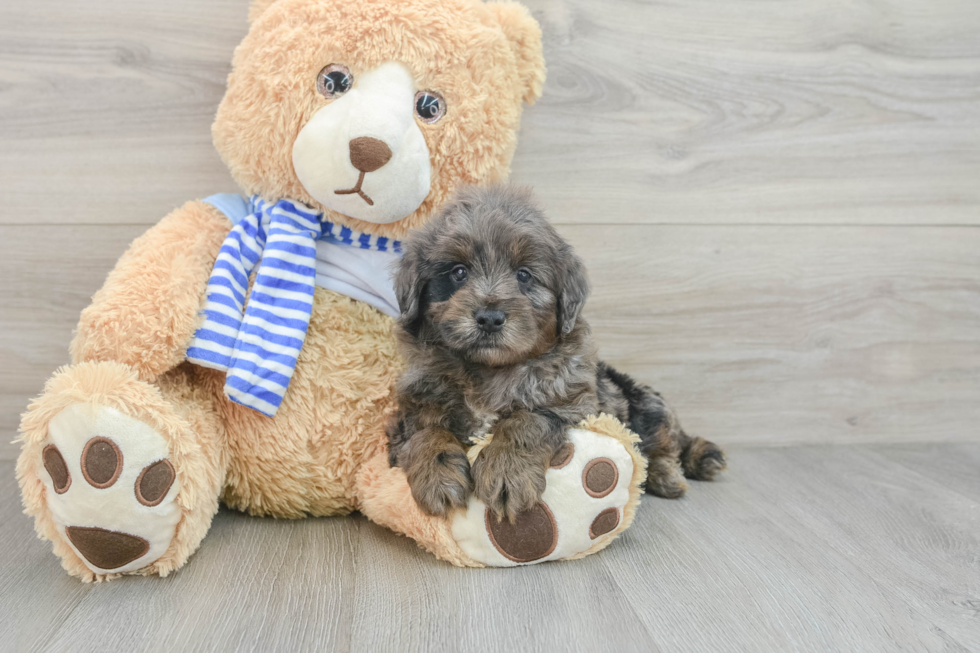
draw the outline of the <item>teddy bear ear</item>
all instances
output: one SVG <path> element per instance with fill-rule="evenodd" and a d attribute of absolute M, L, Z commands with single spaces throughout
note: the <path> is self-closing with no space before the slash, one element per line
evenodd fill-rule
<path fill-rule="evenodd" d="M 523 100 L 530 105 L 541 96 L 546 71 L 541 42 L 541 29 L 526 7 L 512 0 L 503 0 L 494 2 L 487 2 L 486 6 L 496 18 L 501 28 L 514 49 L 518 64 L 520 77 L 524 90 Z"/>
<path fill-rule="evenodd" d="M 252 0 L 249 8 L 248 21 L 250 24 L 255 22 L 262 14 L 267 9 L 277 1 L 275 0 Z"/>

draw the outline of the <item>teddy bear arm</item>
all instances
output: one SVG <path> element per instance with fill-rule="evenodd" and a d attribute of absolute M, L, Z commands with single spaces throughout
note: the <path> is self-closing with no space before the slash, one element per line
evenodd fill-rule
<path fill-rule="evenodd" d="M 89 306 L 82 312 L 75 337 L 70 348 L 73 363 L 92 361 L 115 361 L 131 366 L 143 381 L 151 381 L 183 361 L 187 344 L 197 327 L 202 300 L 216 256 L 230 228 L 229 220 L 212 206 L 200 201 L 192 201 L 175 210 L 133 242 L 111 272 Z"/>

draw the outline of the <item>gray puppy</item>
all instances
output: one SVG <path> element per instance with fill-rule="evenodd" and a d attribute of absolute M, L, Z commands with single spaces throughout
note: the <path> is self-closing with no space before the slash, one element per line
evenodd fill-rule
<path fill-rule="evenodd" d="M 404 468 L 415 500 L 428 514 L 445 515 L 453 508 L 465 506 L 471 490 L 499 516 L 511 519 L 540 500 L 549 463 L 565 441 L 565 431 L 589 415 L 604 412 L 615 416 L 640 436 L 642 453 L 649 459 L 647 490 L 661 497 L 678 498 L 687 490 L 684 476 L 707 481 L 726 466 L 723 452 L 711 442 L 686 435 L 660 395 L 599 361 L 589 327 L 580 314 L 590 289 L 582 261 L 533 205 L 528 191 L 504 187 L 463 189 L 437 218 L 410 237 L 394 283 L 401 310 L 398 326 L 399 345 L 409 367 L 398 383 L 399 409 L 388 428 L 390 464 Z M 465 450 L 490 430 L 494 438 L 470 467 Z"/>

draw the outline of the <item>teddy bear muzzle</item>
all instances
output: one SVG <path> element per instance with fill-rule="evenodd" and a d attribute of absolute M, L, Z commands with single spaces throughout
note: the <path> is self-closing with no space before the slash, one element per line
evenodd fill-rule
<path fill-rule="evenodd" d="M 303 127 L 294 142 L 292 153 L 295 172 L 304 189 L 319 203 L 330 210 L 356 219 L 379 224 L 387 224 L 401 220 L 414 212 L 430 193 L 431 166 L 428 147 L 415 116 L 416 82 L 404 64 L 389 62 L 357 75 L 350 89 L 318 110 Z"/>

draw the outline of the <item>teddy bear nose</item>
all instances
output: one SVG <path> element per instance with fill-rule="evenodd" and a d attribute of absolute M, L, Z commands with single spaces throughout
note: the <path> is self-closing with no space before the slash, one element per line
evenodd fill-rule
<path fill-rule="evenodd" d="M 384 141 L 371 137 L 364 136 L 355 138 L 349 141 L 350 158 L 352 165 L 358 170 L 365 173 L 373 172 L 386 164 L 392 158 L 392 152 Z"/>

